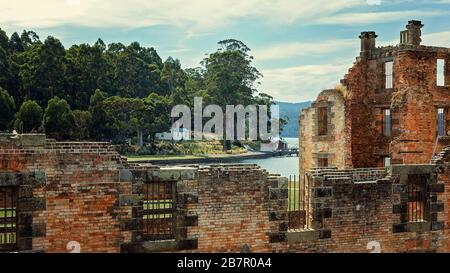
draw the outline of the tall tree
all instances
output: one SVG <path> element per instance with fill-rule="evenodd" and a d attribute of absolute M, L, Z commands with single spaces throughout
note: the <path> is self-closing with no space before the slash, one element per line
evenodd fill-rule
<path fill-rule="evenodd" d="M 67 60 L 65 81 L 66 97 L 71 106 L 78 109 L 87 109 L 88 107 L 90 98 L 96 89 L 102 86 L 105 87 L 109 82 L 107 76 L 107 63 L 103 56 L 103 48 L 99 45 L 91 46 L 87 44 L 73 45 L 66 53 L 66 60 Z"/>
<path fill-rule="evenodd" d="M 257 80 L 263 75 L 252 65 L 253 57 L 249 54 L 250 50 L 243 42 L 231 39 L 218 42 L 219 48 L 216 52 L 211 54 L 201 62 L 205 69 L 205 77 L 206 87 L 214 103 L 225 109 L 226 105 L 236 105 L 241 104 L 246 105 L 254 103 L 254 93 L 257 92 L 256 88 Z M 227 141 L 223 141 L 223 148 L 227 151 Z M 226 125 L 226 120 L 224 117 L 224 128 Z"/>
<path fill-rule="evenodd" d="M 75 127 L 72 135 L 72 139 L 81 140 L 85 140 L 90 138 L 90 134 L 89 130 L 91 127 L 92 120 L 92 116 L 90 112 L 89 111 L 75 110 L 73 111 L 74 121 Z"/>
<path fill-rule="evenodd" d="M 44 123 L 45 131 L 47 135 L 58 140 L 70 139 L 72 135 L 75 126 L 75 122 L 73 113 L 69 105 L 66 100 L 54 97 L 49 102 L 44 114 L 43 123 Z"/>
<path fill-rule="evenodd" d="M 106 98 L 106 94 L 101 91 L 97 89 L 90 99 L 89 111 L 92 117 L 90 129 L 90 135 L 97 140 L 110 139 L 111 134 L 109 128 L 107 127 L 108 119 L 107 114 L 105 110 L 104 102 Z"/>
<path fill-rule="evenodd" d="M 25 49 L 23 45 L 23 43 L 20 37 L 17 32 L 14 32 L 11 36 L 9 43 L 9 47 L 12 51 L 17 52 L 23 52 Z"/>
<path fill-rule="evenodd" d="M 24 133 L 35 132 L 39 131 L 42 124 L 43 109 L 39 105 L 36 101 L 29 100 L 24 102 L 21 106 L 19 110 L 20 111 L 16 113 L 16 117 L 14 125 L 15 129 L 20 133 Z"/>
<path fill-rule="evenodd" d="M 25 52 L 21 57 L 20 68 L 20 72 L 19 74 L 24 88 L 28 94 L 29 97 L 40 102 L 41 105 L 46 105 L 48 100 L 55 96 L 59 95 L 64 97 L 65 54 L 65 50 L 60 41 L 50 36 L 45 40 L 44 44 L 33 44 L 30 49 Z"/>
<path fill-rule="evenodd" d="M 174 59 L 170 56 L 164 63 L 161 72 L 161 79 L 167 86 L 169 92 L 167 93 L 172 96 L 178 86 L 179 87 L 183 86 L 186 79 L 186 76 L 184 71 L 182 70 L 180 62 L 178 59 Z"/>
<path fill-rule="evenodd" d="M 15 103 L 13 97 L 9 95 L 7 91 L 0 87 L 0 130 L 3 131 L 10 129 L 12 121 L 14 117 L 15 111 Z"/>

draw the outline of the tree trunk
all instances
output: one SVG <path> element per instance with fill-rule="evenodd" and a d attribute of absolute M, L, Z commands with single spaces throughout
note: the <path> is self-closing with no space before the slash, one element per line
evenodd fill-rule
<path fill-rule="evenodd" d="M 138 128 L 137 133 L 137 139 L 139 148 L 142 148 L 143 146 L 143 132 L 141 128 Z"/>

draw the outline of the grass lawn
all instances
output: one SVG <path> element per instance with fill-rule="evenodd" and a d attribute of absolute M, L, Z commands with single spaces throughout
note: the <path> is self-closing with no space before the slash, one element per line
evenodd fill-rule
<path fill-rule="evenodd" d="M 289 187 L 288 196 L 288 202 L 289 202 L 288 206 L 288 210 L 291 211 L 296 211 L 300 209 L 300 202 L 299 197 L 300 199 L 300 192 L 299 183 L 298 181 L 294 184 L 292 181 L 291 184 L 293 184 Z"/>
<path fill-rule="evenodd" d="M 129 156 L 127 157 L 129 162 L 137 161 L 164 160 L 169 160 L 188 159 L 196 159 L 204 157 L 205 156 L 191 155 L 173 155 L 175 156 L 167 155 L 144 155 L 142 156 Z"/>
<path fill-rule="evenodd" d="M 16 215 L 16 210 L 11 208 L 6 208 L 6 211 L 4 208 L 0 208 L 0 218 L 11 217 L 15 217 Z"/>

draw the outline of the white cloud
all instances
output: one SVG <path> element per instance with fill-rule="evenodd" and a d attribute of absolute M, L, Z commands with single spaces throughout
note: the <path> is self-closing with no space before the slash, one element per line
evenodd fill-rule
<path fill-rule="evenodd" d="M 267 48 L 259 49 L 253 51 L 253 55 L 257 61 L 276 60 L 286 59 L 300 56 L 323 55 L 324 53 L 329 54 L 327 53 L 334 52 L 343 50 L 347 50 L 350 48 L 355 48 L 359 47 L 359 40 L 355 39 L 340 39 L 338 40 L 328 40 L 317 42 L 308 42 L 310 43 L 300 42 L 280 43 Z"/>
<path fill-rule="evenodd" d="M 423 35 L 422 40 L 422 44 L 432 46 L 450 47 L 450 31 L 443 31 L 445 32 L 440 32 Z"/>
<path fill-rule="evenodd" d="M 262 82 L 261 91 L 270 94 L 278 100 L 296 102 L 310 100 L 314 100 L 322 89 L 331 89 L 335 87 L 347 72 L 351 66 L 350 62 L 336 61 L 327 64 L 313 65 L 307 65 L 260 71 L 265 75 L 261 82 Z"/>
<path fill-rule="evenodd" d="M 27 27 L 38 28 L 53 27 L 70 24 L 92 27 L 113 27 L 132 28 L 150 26 L 158 24 L 168 24 L 184 27 L 188 29 L 206 30 L 227 25 L 237 18 L 257 17 L 278 23 L 290 23 L 300 18 L 308 21 L 319 16 L 326 16 L 344 9 L 365 4 L 360 0 L 336 0 L 332 1 L 324 0 L 309 1 L 289 0 L 272 1 L 258 0 L 191 0 L 187 1 L 183 0 L 129 0 L 125 1 L 119 0 L 106 1 L 96 0 L 42 0 L 38 1 L 20 0 L 0 0 L 0 9 L 2 13 L 0 24 L 4 27 Z"/>
<path fill-rule="evenodd" d="M 345 13 L 329 16 L 319 18 L 312 23 L 315 24 L 331 24 L 352 25 L 357 24 L 364 25 L 382 22 L 390 22 L 408 20 L 412 18 L 417 18 L 439 16 L 447 15 L 450 13 L 444 10 L 428 11 L 416 11 L 412 10 L 410 11 L 382 12 L 353 13 Z"/>

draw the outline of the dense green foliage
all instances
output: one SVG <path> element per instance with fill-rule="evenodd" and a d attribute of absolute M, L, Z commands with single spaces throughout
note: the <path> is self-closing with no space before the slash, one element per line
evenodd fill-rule
<path fill-rule="evenodd" d="M 43 114 L 43 110 L 36 101 L 28 100 L 23 103 L 20 108 L 16 115 L 14 126 L 19 132 L 28 133 L 33 132 L 37 132 L 41 130 L 42 120 Z"/>
<path fill-rule="evenodd" d="M 15 103 L 13 97 L 10 96 L 8 92 L 0 87 L 0 130 L 4 130 L 10 127 L 12 119 L 13 119 L 15 112 Z"/>
<path fill-rule="evenodd" d="M 268 105 L 273 104 L 271 96 L 256 93 L 257 80 L 262 76 L 252 65 L 253 57 L 249 55 L 250 49 L 240 41 L 228 40 L 219 42 L 219 49 L 203 60 L 200 68 L 182 69 L 180 61 L 170 57 L 164 62 L 154 49 L 145 47 L 136 42 L 126 45 L 119 43 L 106 44 L 100 39 L 93 45 L 86 44 L 74 45 L 66 49 L 58 39 L 49 36 L 43 42 L 35 32 L 25 31 L 20 35 L 14 32 L 10 38 L 0 28 L 0 105 L 2 113 L 0 120 L 0 130 L 5 131 L 15 129 L 19 132 L 45 132 L 48 136 L 60 139 L 81 139 L 111 140 L 117 143 L 126 143 L 128 139 L 136 138 L 140 147 L 147 141 L 153 144 L 155 133 L 168 130 L 171 124 L 170 111 L 173 105 L 182 104 L 192 106 L 195 96 L 202 96 L 205 103 L 215 103 L 219 105 L 261 103 Z"/>

